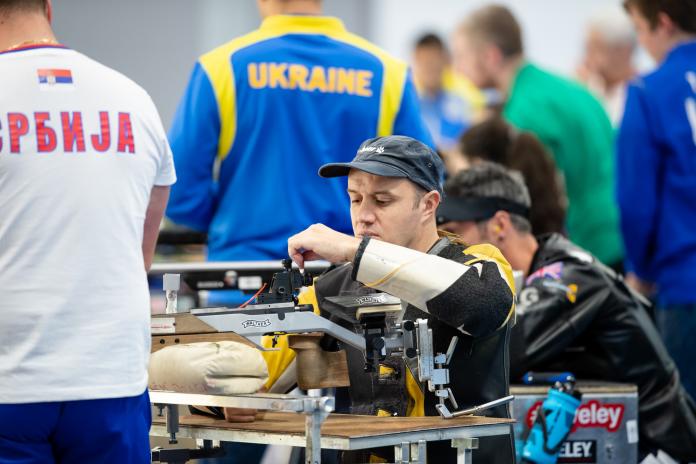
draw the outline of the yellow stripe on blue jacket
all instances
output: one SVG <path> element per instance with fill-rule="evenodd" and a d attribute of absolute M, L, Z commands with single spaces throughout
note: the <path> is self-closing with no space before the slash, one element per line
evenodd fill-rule
<path fill-rule="evenodd" d="M 319 16 L 276 15 L 265 19 L 259 29 L 225 44 L 202 56 L 196 64 L 170 132 L 170 140 L 179 179 L 172 191 L 167 214 L 173 221 L 208 233 L 210 260 L 276 259 L 286 256 L 286 238 L 318 221 L 340 231 L 351 232 L 345 178 L 323 179 L 316 174 L 323 163 L 351 161 L 361 141 L 371 137 L 394 134 L 409 135 L 432 146 L 431 138 L 420 117 L 417 98 L 407 65 L 363 39 L 348 32 L 339 19 Z"/>

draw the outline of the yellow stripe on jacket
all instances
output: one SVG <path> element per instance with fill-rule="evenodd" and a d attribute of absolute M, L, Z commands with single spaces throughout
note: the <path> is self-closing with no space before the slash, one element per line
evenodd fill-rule
<path fill-rule="evenodd" d="M 235 141 L 237 126 L 237 104 L 235 78 L 232 63 L 232 56 L 242 49 L 260 42 L 293 33 L 322 35 L 364 51 L 378 59 L 383 66 L 379 116 L 375 132 L 377 136 L 391 135 L 400 109 L 408 70 L 406 63 L 392 57 L 378 47 L 366 40 L 347 31 L 340 20 L 328 17 L 314 16 L 275 15 L 265 19 L 259 29 L 229 42 L 201 56 L 199 60 L 211 83 L 216 99 L 220 121 L 220 133 L 218 143 L 218 157 L 221 161 L 228 155 Z M 354 70 L 343 68 L 323 68 L 321 73 L 316 69 L 289 63 L 261 63 L 250 69 L 254 72 L 255 82 L 258 86 L 262 76 L 260 72 L 265 70 L 268 79 L 273 79 L 280 87 L 287 79 L 287 87 L 320 86 L 316 88 L 340 90 L 360 96 L 369 96 L 367 87 L 372 73 L 365 70 Z M 336 83 L 330 87 L 332 74 Z M 289 74 L 285 78 L 286 68 Z"/>

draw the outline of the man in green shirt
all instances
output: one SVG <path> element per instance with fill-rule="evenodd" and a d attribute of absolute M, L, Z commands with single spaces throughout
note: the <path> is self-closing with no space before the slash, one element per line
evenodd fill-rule
<path fill-rule="evenodd" d="M 485 7 L 474 12 L 461 24 L 454 36 L 453 48 L 456 67 L 480 88 L 495 88 L 504 99 L 503 115 L 518 128 L 532 132 L 540 139 L 553 155 L 557 166 L 563 175 L 569 204 L 567 215 L 567 229 L 570 239 L 581 247 L 590 251 L 606 264 L 620 268 L 623 254 L 618 225 L 618 214 L 614 196 L 614 134 L 609 120 L 600 103 L 580 85 L 545 71 L 528 62 L 524 57 L 520 26 L 508 8 L 493 5 Z"/>

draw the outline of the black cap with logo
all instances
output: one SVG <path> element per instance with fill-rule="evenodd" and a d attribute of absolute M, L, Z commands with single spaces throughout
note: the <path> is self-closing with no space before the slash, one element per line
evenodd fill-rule
<path fill-rule="evenodd" d="M 442 194 L 443 190 L 444 166 L 442 161 L 435 151 L 418 140 L 405 136 L 394 135 L 369 139 L 361 144 L 353 161 L 346 163 L 331 163 L 323 165 L 319 170 L 319 175 L 323 177 L 333 177 L 346 176 L 351 169 L 357 169 L 377 176 L 407 178 L 428 191 L 436 190 Z"/>

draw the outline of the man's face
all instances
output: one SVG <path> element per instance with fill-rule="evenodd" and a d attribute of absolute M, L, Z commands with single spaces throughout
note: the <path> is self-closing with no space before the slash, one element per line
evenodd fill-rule
<path fill-rule="evenodd" d="M 458 31 L 453 35 L 452 42 L 453 64 L 454 69 L 463 75 L 479 88 L 486 88 L 493 87 L 493 82 L 486 65 L 485 54 L 485 45 L 481 43 L 463 31 Z"/>
<path fill-rule="evenodd" d="M 423 46 L 418 48 L 414 51 L 413 60 L 413 67 L 414 79 L 419 87 L 423 89 L 426 93 L 433 95 L 438 93 L 442 86 L 442 76 L 447 64 L 447 58 L 444 51 L 435 46 Z"/>
<path fill-rule="evenodd" d="M 590 71 L 597 74 L 606 81 L 612 83 L 625 77 L 627 70 L 632 69 L 633 46 L 629 44 L 610 44 L 603 37 L 599 31 L 590 28 L 587 35 L 585 45 L 585 64 Z"/>
<path fill-rule="evenodd" d="M 469 245 L 473 245 L 483 243 L 491 243 L 485 225 L 482 225 L 474 221 L 451 221 L 441 225 L 440 228 L 444 230 L 460 236 L 465 243 Z"/>
<path fill-rule="evenodd" d="M 593 29 L 588 31 L 585 44 L 585 62 L 590 71 L 599 74 L 603 77 L 609 64 L 609 48 L 599 32 Z"/>
<path fill-rule="evenodd" d="M 663 26 L 659 24 L 655 28 L 651 27 L 650 23 L 646 17 L 639 11 L 635 8 L 629 8 L 629 15 L 635 28 L 638 40 L 640 44 L 651 56 L 656 62 L 661 62 L 669 48 L 669 35 Z"/>
<path fill-rule="evenodd" d="M 371 236 L 383 241 L 407 247 L 416 239 L 421 227 L 423 216 L 422 209 L 417 206 L 418 191 L 415 185 L 409 180 L 400 178 L 376 176 L 353 168 L 348 175 L 348 192 L 351 203 L 350 212 L 355 237 Z"/>

